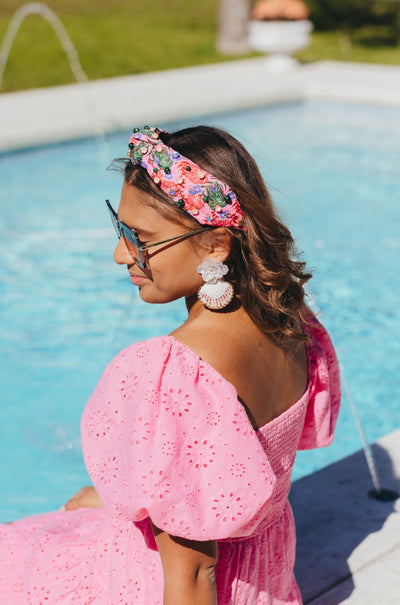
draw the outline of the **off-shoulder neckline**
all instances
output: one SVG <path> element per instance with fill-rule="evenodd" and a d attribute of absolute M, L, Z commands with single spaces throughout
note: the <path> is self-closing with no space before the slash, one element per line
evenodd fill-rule
<path fill-rule="evenodd" d="M 265 430 L 284 418 L 307 401 L 310 393 L 312 372 L 312 358 L 310 348 L 310 344 L 306 342 L 306 352 L 308 369 L 307 372 L 307 385 L 305 390 L 301 397 L 280 414 L 266 423 L 256 428 L 254 428 L 247 414 L 245 407 L 240 400 L 235 386 L 229 381 L 208 362 L 202 358 L 199 354 L 190 347 L 172 335 L 164 335 L 159 338 L 172 341 L 191 354 L 196 360 L 210 371 L 233 392 L 236 402 L 244 412 L 251 428 L 256 432 Z"/>

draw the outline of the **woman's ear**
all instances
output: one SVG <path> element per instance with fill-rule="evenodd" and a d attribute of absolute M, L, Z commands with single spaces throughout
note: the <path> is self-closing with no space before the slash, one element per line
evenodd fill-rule
<path fill-rule="evenodd" d="M 202 239 L 201 246 L 203 247 L 206 258 L 209 258 L 216 261 L 220 261 L 224 262 L 228 257 L 231 251 L 232 240 L 232 236 L 228 229 L 220 227 L 215 229 L 205 232 Z"/>

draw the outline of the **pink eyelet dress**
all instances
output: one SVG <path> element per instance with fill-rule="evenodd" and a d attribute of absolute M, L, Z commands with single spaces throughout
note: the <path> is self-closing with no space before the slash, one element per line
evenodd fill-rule
<path fill-rule="evenodd" d="M 163 573 L 148 517 L 169 534 L 195 540 L 218 540 L 218 560 L 216 571 L 218 605 L 299 605 L 302 601 L 293 573 L 295 553 L 295 531 L 292 513 L 287 498 L 296 450 L 325 446 L 331 444 L 340 402 L 340 385 L 337 361 L 329 335 L 316 319 L 307 329 L 311 337 L 308 347 L 309 381 L 305 394 L 285 412 L 258 430 L 253 429 L 232 385 L 194 352 L 171 336 L 159 337 L 127 347 L 108 365 L 84 411 L 82 419 L 82 440 L 87 469 L 104 504 L 102 508 L 52 512 L 20 520 L 11 525 L 0 525 L 0 602 L 9 605 L 90 605 L 163 605 Z"/>

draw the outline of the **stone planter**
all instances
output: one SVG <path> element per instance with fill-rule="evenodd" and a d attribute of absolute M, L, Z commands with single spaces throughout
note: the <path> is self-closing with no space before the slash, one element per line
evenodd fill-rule
<path fill-rule="evenodd" d="M 261 21 L 251 20 L 249 23 L 249 46 L 254 50 L 264 52 L 269 54 L 266 61 L 266 67 L 271 71 L 280 72 L 288 70 L 298 63 L 290 55 L 308 46 L 311 40 L 311 32 L 313 28 L 313 24 L 308 20 L 290 21 Z"/>

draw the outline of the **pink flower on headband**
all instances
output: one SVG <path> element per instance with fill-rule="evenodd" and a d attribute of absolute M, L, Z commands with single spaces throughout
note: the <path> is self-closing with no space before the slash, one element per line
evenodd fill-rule
<path fill-rule="evenodd" d="M 236 196 L 229 186 L 178 152 L 164 144 L 159 137 L 160 129 L 146 126 L 142 129 L 135 128 L 130 139 L 128 155 L 133 163 L 143 167 L 158 186 L 183 209 L 201 224 L 205 225 L 231 227 L 240 230 L 246 230 L 243 213 Z"/>

